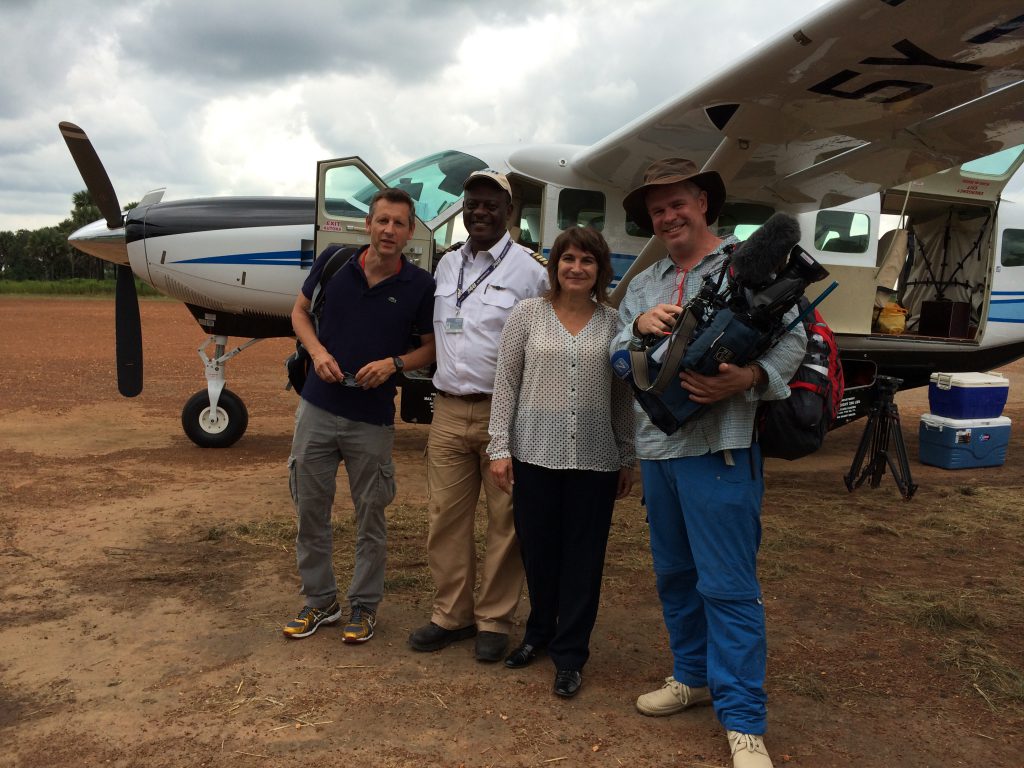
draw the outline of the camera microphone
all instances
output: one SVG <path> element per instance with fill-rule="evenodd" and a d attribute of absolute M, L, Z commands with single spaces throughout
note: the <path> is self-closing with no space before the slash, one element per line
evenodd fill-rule
<path fill-rule="evenodd" d="M 736 250 L 732 257 L 730 271 L 737 281 L 750 287 L 763 285 L 773 279 L 774 275 L 782 270 L 793 247 L 797 245 L 801 236 L 799 224 L 794 217 L 783 213 L 775 213 L 760 227 L 751 234 Z"/>
<path fill-rule="evenodd" d="M 632 364 L 630 354 L 628 350 L 619 350 L 611 355 L 611 365 L 617 377 L 623 380 L 631 381 L 632 369 Z"/>

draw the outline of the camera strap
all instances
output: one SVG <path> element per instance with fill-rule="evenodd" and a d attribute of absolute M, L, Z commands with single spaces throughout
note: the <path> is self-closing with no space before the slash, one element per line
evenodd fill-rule
<path fill-rule="evenodd" d="M 679 367 L 696 328 L 702 318 L 703 306 L 699 312 L 694 310 L 694 300 L 687 303 L 672 330 L 670 339 L 666 342 L 667 348 L 654 383 L 650 382 L 647 350 L 630 350 L 631 365 L 634 382 L 637 389 L 644 392 L 663 392 L 670 382 L 675 379 L 679 371 Z M 714 293 L 720 292 L 722 284 L 730 263 L 732 249 L 727 251 L 727 257 L 719 271 Z"/>
<path fill-rule="evenodd" d="M 635 385 L 639 390 L 647 392 L 651 391 L 662 392 L 676 376 L 680 362 L 684 355 L 692 334 L 698 323 L 699 318 L 687 305 L 681 317 L 673 328 L 670 339 L 666 342 L 668 346 L 658 374 L 653 383 L 650 383 L 647 351 L 630 350 L 632 370 Z"/>

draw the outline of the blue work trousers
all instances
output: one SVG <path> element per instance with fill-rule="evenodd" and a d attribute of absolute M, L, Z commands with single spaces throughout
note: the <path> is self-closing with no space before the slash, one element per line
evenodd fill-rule
<path fill-rule="evenodd" d="M 764 690 L 766 663 L 766 640 L 764 610 L 756 574 L 756 556 L 761 537 L 760 506 L 764 488 L 760 452 L 755 447 L 731 451 L 734 464 L 730 467 L 722 453 L 671 459 L 641 461 L 641 466 L 656 581 L 673 658 L 675 680 L 692 687 L 709 686 L 717 718 L 727 729 L 759 735 L 766 731 L 766 696 Z"/>

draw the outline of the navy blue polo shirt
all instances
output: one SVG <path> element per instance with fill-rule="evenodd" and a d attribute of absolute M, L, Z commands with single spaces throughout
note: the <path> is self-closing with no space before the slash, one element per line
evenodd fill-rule
<path fill-rule="evenodd" d="M 345 373 L 354 374 L 368 363 L 402 354 L 410 350 L 410 338 L 414 333 L 433 334 L 434 280 L 428 272 L 410 263 L 402 255 L 400 271 L 370 288 L 359 259 L 369 246 L 364 246 L 345 263 L 326 284 L 324 303 L 319 326 L 319 339 Z M 311 370 L 301 394 L 303 399 L 336 415 L 356 421 L 380 425 L 394 424 L 397 375 L 380 386 L 366 390 L 323 381 Z M 327 260 L 321 255 L 314 264 L 301 289 L 304 296 L 310 300 Z"/>

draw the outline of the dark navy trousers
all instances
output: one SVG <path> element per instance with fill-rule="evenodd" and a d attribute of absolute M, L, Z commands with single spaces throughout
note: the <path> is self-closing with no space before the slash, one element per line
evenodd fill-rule
<path fill-rule="evenodd" d="M 618 472 L 549 469 L 513 459 L 513 507 L 516 532 L 520 542 L 531 605 L 523 642 L 546 649 L 556 669 L 581 670 L 589 657 L 589 641 L 597 616 L 605 555 L 617 487 Z"/>

